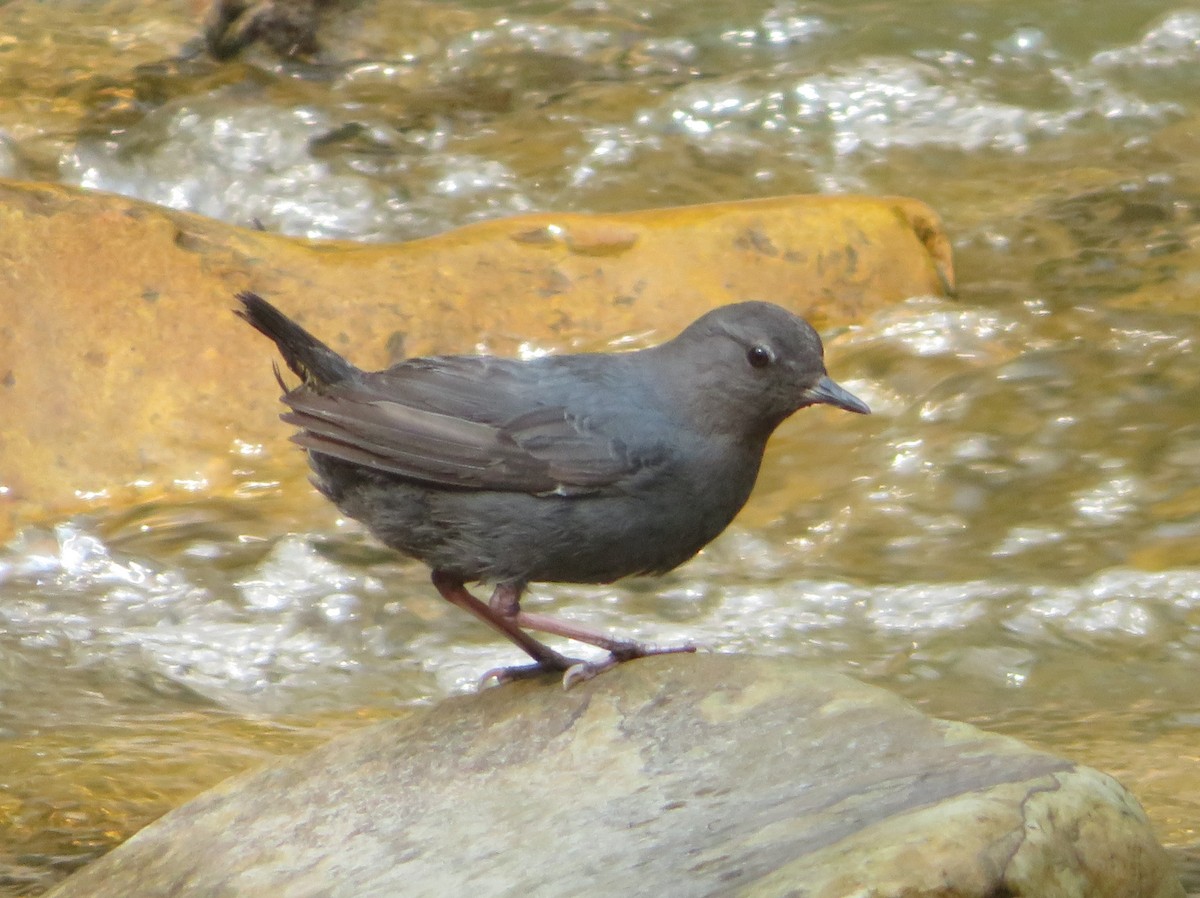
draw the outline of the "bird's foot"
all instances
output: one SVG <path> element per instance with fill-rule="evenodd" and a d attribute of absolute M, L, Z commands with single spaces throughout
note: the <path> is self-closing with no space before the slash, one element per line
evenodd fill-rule
<path fill-rule="evenodd" d="M 639 642 L 622 640 L 616 642 L 610 650 L 608 657 L 595 662 L 578 661 L 563 673 L 563 690 L 571 688 L 579 683 L 585 682 L 621 663 L 653 655 L 681 653 L 694 653 L 697 648 L 693 645 L 663 647 L 649 646 Z"/>
<path fill-rule="evenodd" d="M 479 687 L 483 688 L 493 681 L 498 685 L 554 674 L 566 674 L 584 664 L 580 659 L 561 657 L 564 663 L 536 663 L 527 665 L 505 666 L 493 668 L 484 673 L 479 682 Z"/>

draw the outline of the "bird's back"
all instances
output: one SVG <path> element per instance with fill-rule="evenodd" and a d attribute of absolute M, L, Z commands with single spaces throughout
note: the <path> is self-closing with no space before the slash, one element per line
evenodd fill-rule
<path fill-rule="evenodd" d="M 666 572 L 691 557 L 726 527 L 748 498 L 761 461 L 762 445 L 732 445 L 721 437 L 690 432 L 658 392 L 654 378 L 640 367 L 654 359 L 633 352 L 619 356 L 556 356 L 530 362 L 472 357 L 413 359 L 355 382 L 355 402 L 399 402 L 403 407 L 484 426 L 491 438 L 464 444 L 423 443 L 417 451 L 409 435 L 382 453 L 386 458 L 360 458 L 310 432 L 299 440 L 312 451 L 321 487 L 348 514 L 367 523 L 382 541 L 437 568 L 470 579 L 517 581 L 609 582 L 628 575 Z M 363 432 L 361 414 L 344 426 Z M 446 476 L 447 457 L 463 466 Z M 385 425 L 394 440 L 397 433 L 395 417 Z M 306 401 L 340 402 L 336 394 Z M 288 397 L 299 408 L 307 407 L 303 397 Z M 301 427 L 318 425 L 292 416 Z"/>

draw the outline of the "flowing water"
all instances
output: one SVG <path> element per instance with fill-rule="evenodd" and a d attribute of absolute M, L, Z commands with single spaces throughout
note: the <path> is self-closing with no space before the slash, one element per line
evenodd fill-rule
<path fill-rule="evenodd" d="M 579 0 L 564 2 L 350 3 L 327 33 L 323 60 L 280 64 L 265 53 L 218 65 L 197 52 L 197 2 L 0 2 L 0 175 L 76 183 L 296 235 L 395 241 L 475 220 L 534 209 L 606 211 L 802 192 L 902 193 L 926 200 L 943 215 L 956 249 L 961 293 L 954 299 L 912 298 L 828 339 L 830 371 L 876 410 L 870 419 L 809 409 L 776 434 L 755 497 L 734 526 L 696 560 L 664 578 L 603 588 L 537 587 L 529 606 L 646 639 L 815 659 L 905 695 L 931 712 L 1004 732 L 1114 773 L 1142 799 L 1162 840 L 1186 858 L 1200 842 L 1200 501 L 1200 9 L 1170 2 L 850 3 Z M 195 498 L 29 528 L 0 553 L 0 895 L 35 894 L 226 774 L 465 688 L 514 652 L 435 596 L 424 569 L 378 548 L 298 483 L 260 484 L 238 499 Z"/>

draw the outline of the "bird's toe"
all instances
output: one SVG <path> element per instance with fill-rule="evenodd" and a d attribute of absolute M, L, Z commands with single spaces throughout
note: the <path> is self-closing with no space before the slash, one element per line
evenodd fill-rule
<path fill-rule="evenodd" d="M 584 663 L 575 659 L 565 659 L 569 666 L 562 667 L 536 663 L 528 665 L 506 666 L 493 668 L 484 673 L 479 681 L 479 687 L 484 688 L 494 681 L 495 685 L 501 685 L 512 682 L 566 672 L 568 673 Z"/>

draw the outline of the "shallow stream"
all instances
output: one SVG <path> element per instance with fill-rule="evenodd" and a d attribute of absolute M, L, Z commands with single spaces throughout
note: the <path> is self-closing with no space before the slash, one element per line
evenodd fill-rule
<path fill-rule="evenodd" d="M 659 581 L 536 589 L 530 606 L 640 638 L 817 660 L 907 696 L 930 712 L 1007 733 L 1115 774 L 1142 800 L 1162 839 L 1183 857 L 1200 852 L 1200 211 L 1200 9 L 1169 2 L 696 2 L 367 2 L 346 4 L 317 62 L 281 63 L 261 50 L 222 64 L 199 53 L 196 2 L 0 2 L 0 176 L 59 181 L 127 194 L 239 223 L 313 237 L 400 241 L 482 218 L 529 210 L 607 211 L 804 192 L 906 193 L 941 213 L 955 246 L 960 291 L 956 299 L 912 298 L 827 339 L 830 372 L 874 407 L 870 419 L 809 409 L 775 436 L 755 496 L 734 526 L 696 560 Z M 208 785 L 277 753 L 298 751 L 349 727 L 471 687 L 480 671 L 514 660 L 512 650 L 436 597 L 424 569 L 378 548 L 298 483 L 258 485 L 236 500 L 192 498 L 30 529 L 0 551 L 0 895 L 35 894 Z"/>

